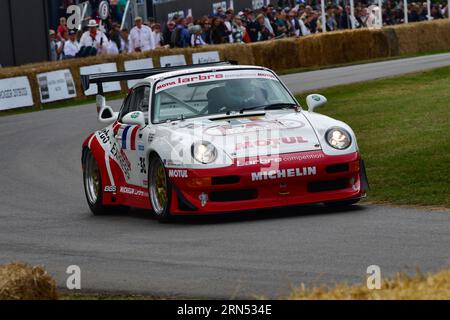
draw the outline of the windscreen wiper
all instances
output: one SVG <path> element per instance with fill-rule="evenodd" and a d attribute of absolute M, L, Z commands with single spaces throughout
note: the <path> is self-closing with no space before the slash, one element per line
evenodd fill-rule
<path fill-rule="evenodd" d="M 240 109 L 240 113 L 244 113 L 244 112 L 257 110 L 261 109 L 266 110 L 274 110 L 281 109 L 289 107 L 290 108 L 296 108 L 298 107 L 297 104 L 293 103 L 277 103 L 273 104 L 267 105 L 252 107 Z"/>

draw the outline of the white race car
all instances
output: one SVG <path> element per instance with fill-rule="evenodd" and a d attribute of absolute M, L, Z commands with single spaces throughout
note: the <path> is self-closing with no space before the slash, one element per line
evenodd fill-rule
<path fill-rule="evenodd" d="M 83 76 L 83 86 L 86 90 L 92 84 L 98 84 L 97 106 L 99 113 L 99 121 L 108 126 L 90 135 L 83 145 L 82 158 L 85 192 L 89 206 L 94 214 L 105 214 L 118 207 L 131 207 L 151 210 L 162 221 L 174 215 L 195 215 L 230 212 L 318 203 L 333 205 L 352 205 L 366 195 L 368 186 L 364 165 L 359 152 L 355 134 L 347 124 L 314 112 L 316 108 L 325 104 L 326 98 L 317 94 L 308 96 L 306 112 L 273 71 L 261 67 L 236 65 L 232 63 L 223 62 L 203 65 L 176 67 Z M 103 82 L 139 79 L 125 100 L 119 113 L 107 106 L 102 95 Z"/>

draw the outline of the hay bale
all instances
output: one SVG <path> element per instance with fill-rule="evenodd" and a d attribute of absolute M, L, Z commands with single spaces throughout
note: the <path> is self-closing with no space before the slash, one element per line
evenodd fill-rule
<path fill-rule="evenodd" d="M 6 265 L 0 265 L 0 300 L 56 300 L 58 297 L 56 289 L 56 281 L 48 274 L 44 268 L 39 266 L 35 267 L 22 263 L 13 263 Z"/>
<path fill-rule="evenodd" d="M 284 39 L 249 44 L 250 49 L 251 47 L 254 60 L 254 64 L 276 70 L 284 70 L 298 67 L 299 53 L 299 45 L 296 38 L 288 38 Z"/>
<path fill-rule="evenodd" d="M 446 50 L 450 48 L 450 21 L 446 20 L 440 20 L 438 21 L 422 22 L 407 24 L 409 25 L 402 25 L 394 27 L 396 33 L 399 40 L 399 53 L 402 55 L 422 53 Z"/>

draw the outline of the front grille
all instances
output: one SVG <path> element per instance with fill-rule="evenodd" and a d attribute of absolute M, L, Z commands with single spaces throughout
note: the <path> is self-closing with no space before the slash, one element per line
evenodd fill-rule
<path fill-rule="evenodd" d="M 210 201 L 215 202 L 225 202 L 242 201 L 253 200 L 257 198 L 257 191 L 253 189 L 251 190 L 239 190 L 223 191 L 211 192 L 209 196 L 210 197 Z"/>
<path fill-rule="evenodd" d="M 330 191 L 334 191 L 348 188 L 349 184 L 349 180 L 347 179 L 339 179 L 337 180 L 324 181 L 309 183 L 308 186 L 308 192 L 314 193 L 321 192 Z"/>

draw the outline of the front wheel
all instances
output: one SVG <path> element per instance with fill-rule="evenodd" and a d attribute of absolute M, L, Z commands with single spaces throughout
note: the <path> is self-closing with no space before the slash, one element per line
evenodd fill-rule
<path fill-rule="evenodd" d="M 170 209 L 171 200 L 172 192 L 172 187 L 170 182 L 167 176 L 166 171 L 164 165 L 162 161 L 157 155 L 153 155 L 150 160 L 149 167 L 149 194 L 152 207 L 155 216 L 158 220 L 162 222 L 167 221 L 171 218 Z"/>

